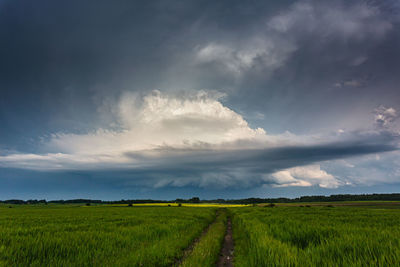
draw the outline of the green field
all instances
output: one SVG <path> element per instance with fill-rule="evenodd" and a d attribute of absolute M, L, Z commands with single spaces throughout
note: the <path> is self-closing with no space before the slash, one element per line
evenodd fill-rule
<path fill-rule="evenodd" d="M 236 241 L 235 252 L 235 260 L 236 266 L 400 266 L 400 209 L 384 209 L 357 207 L 310 207 L 263 207 L 243 209 L 236 209 L 234 217 L 234 236 Z"/>
<path fill-rule="evenodd" d="M 241 207 L 197 206 L 185 207 L 137 206 L 129 207 L 121 205 L 117 206 L 54 205 L 0 205 L 0 266 L 215 266 L 223 245 L 228 217 L 232 219 L 234 243 L 234 255 L 233 262 L 235 266 L 400 266 L 400 212 L 399 205 L 362 205 L 343 206 L 339 203 L 335 207 L 302 205 L 295 206 L 255 207 L 245 206 Z"/>
<path fill-rule="evenodd" d="M 16 206 L 12 208 L 0 207 L 0 266 L 7 266 L 150 266 L 169 266 L 173 264 L 176 258 L 181 258 L 184 249 L 190 244 L 215 217 L 216 208 L 156 207 L 103 207 L 99 206 L 91 207 L 53 205 L 43 206 Z"/>

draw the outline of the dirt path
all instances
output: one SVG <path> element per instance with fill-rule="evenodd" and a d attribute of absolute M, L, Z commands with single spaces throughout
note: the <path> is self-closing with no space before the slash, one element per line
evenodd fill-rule
<path fill-rule="evenodd" d="M 233 267 L 233 256 L 234 246 L 232 232 L 232 224 L 231 219 L 232 218 L 228 217 L 227 225 L 227 229 L 225 237 L 223 246 L 221 250 L 220 257 L 217 263 L 217 267 Z"/>
<path fill-rule="evenodd" d="M 199 236 L 184 250 L 183 255 L 181 258 L 175 260 L 173 267 L 174 266 L 180 266 L 185 259 L 190 255 L 196 245 L 201 239 L 201 238 L 205 236 L 210 228 L 216 221 L 220 213 L 219 209 L 216 213 L 216 216 L 214 220 L 207 226 L 205 228 Z"/>

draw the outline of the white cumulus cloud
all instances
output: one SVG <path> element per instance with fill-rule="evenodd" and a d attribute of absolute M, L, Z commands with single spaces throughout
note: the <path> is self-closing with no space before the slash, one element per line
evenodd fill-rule
<path fill-rule="evenodd" d="M 279 187 L 292 186 L 318 186 L 326 188 L 335 188 L 341 185 L 340 181 L 322 169 L 316 163 L 355 156 L 397 150 L 398 137 L 386 130 L 361 132 L 345 132 L 321 135 L 299 136 L 288 132 L 278 135 L 268 135 L 264 129 L 250 127 L 247 121 L 239 114 L 221 102 L 220 94 L 201 91 L 192 94 L 172 95 L 155 91 L 143 97 L 133 93 L 124 93 L 115 108 L 116 126 L 109 129 L 99 129 L 85 134 L 67 133 L 54 133 L 49 140 L 42 143 L 42 152 L 36 154 L 9 152 L 0 153 L 0 167 L 28 169 L 42 171 L 58 171 L 73 170 L 84 171 L 125 172 L 124 176 L 132 178 L 129 184 L 139 183 L 155 187 L 173 186 L 226 187 L 249 187 L 257 185 L 268 184 Z M 380 114 L 387 120 L 395 116 L 397 112 L 392 108 L 380 108 Z"/>
<path fill-rule="evenodd" d="M 203 91 L 187 96 L 173 96 L 164 94 L 158 91 L 154 91 L 142 98 L 132 93 L 124 93 L 116 109 L 119 123 L 119 130 L 99 129 L 85 134 L 63 133 L 53 134 L 51 138 L 43 147 L 49 152 L 40 155 L 28 154 L 14 154 L 0 157 L 0 164 L 18 166 L 23 168 L 48 169 L 108 167 L 110 164 L 118 166 L 124 164 L 133 167 L 144 163 L 126 156 L 127 154 L 140 153 L 144 155 L 149 151 L 156 151 L 160 148 L 187 149 L 231 149 L 239 147 L 246 148 L 267 140 L 266 132 L 261 128 L 251 128 L 242 116 L 220 103 L 218 95 L 213 95 Z"/>
<path fill-rule="evenodd" d="M 276 172 L 272 174 L 274 186 L 278 187 L 297 186 L 310 186 L 317 185 L 323 188 L 337 188 L 342 183 L 332 175 L 323 170 L 321 170 L 320 165 L 308 165 L 305 166 L 290 168 Z"/>
<path fill-rule="evenodd" d="M 120 122 L 121 130 L 115 131 L 101 129 L 89 134 L 55 134 L 48 145 L 53 149 L 70 153 L 87 154 L 118 153 L 152 149 L 162 146 L 168 146 L 178 148 L 186 148 L 203 144 L 216 145 L 224 143 L 230 143 L 240 140 L 258 140 L 265 139 L 266 135 L 265 131 L 260 128 L 252 129 L 241 115 L 222 104 L 219 99 L 203 91 L 186 97 L 170 96 L 158 91 L 154 91 L 140 100 L 137 95 L 130 93 L 125 93 L 118 105 L 118 118 Z"/>

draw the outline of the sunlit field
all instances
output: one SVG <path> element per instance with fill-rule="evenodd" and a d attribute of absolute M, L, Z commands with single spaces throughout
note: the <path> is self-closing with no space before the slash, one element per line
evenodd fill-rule
<path fill-rule="evenodd" d="M 183 251 L 202 231 L 215 218 L 216 210 L 211 208 L 142 207 L 138 208 L 126 207 L 106 207 L 98 206 L 88 207 L 60 205 L 36 206 L 23 206 L 15 205 L 10 208 L 3 205 L 0 209 L 0 266 L 7 266 L 150 266 L 169 266 L 182 256 Z"/>
<path fill-rule="evenodd" d="M 330 206 L 314 207 L 308 205 L 295 207 L 263 207 L 240 209 L 234 209 L 235 262 L 237 266 L 398 266 L 400 262 L 400 209 L 383 209 L 378 206 L 374 208 Z"/>
<path fill-rule="evenodd" d="M 290 206 L 265 204 L 257 206 L 241 205 L 195 204 L 158 203 L 147 204 L 89 205 L 84 204 L 0 205 L 0 266 L 206 266 L 215 266 L 220 256 L 227 227 L 228 220 L 232 220 L 234 247 L 233 264 L 237 266 L 397 266 L 400 261 L 400 214 L 399 203 L 389 202 L 363 202 L 358 206 L 347 206 L 340 202 L 327 204 L 323 203 L 294 203 Z"/>

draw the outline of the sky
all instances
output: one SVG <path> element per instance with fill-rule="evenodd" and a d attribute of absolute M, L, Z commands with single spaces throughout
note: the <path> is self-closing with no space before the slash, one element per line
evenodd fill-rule
<path fill-rule="evenodd" d="M 400 191 L 400 4 L 397 0 L 323 1 L 312 0 L 280 1 L 160 1 L 56 1 L 52 0 L 30 1 L 0 0 L 0 178 L 0 199 L 60 199 L 87 198 L 108 200 L 129 199 L 169 199 L 199 197 L 203 199 L 262 197 L 296 197 L 304 195 L 391 193 Z"/>

